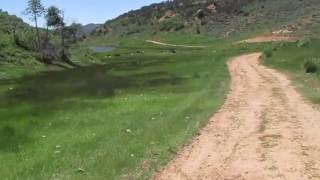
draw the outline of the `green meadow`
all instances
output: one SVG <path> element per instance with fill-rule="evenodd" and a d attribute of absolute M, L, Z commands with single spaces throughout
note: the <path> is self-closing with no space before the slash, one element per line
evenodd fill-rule
<path fill-rule="evenodd" d="M 78 62 L 84 66 L 79 68 L 48 71 L 41 71 L 19 76 L 20 71 L 15 71 L 15 75 L 0 79 L 0 143 L 0 161 L 5 163 L 0 163 L 0 175 L 8 179 L 111 179 L 123 177 L 141 178 L 148 177 L 161 165 L 167 162 L 169 158 L 173 156 L 179 147 L 187 142 L 218 108 L 222 104 L 228 89 L 229 75 L 227 70 L 226 61 L 231 55 L 225 53 L 220 46 L 205 48 L 169 48 L 148 44 L 142 41 L 130 40 L 120 43 L 115 51 L 107 53 L 93 53 L 88 50 L 88 46 L 82 44 L 74 50 L 76 57 L 86 57 L 91 60 L 87 64 L 79 58 Z"/>

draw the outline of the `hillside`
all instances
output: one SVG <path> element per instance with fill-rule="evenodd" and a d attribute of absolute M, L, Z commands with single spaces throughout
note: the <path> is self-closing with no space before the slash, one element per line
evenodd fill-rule
<path fill-rule="evenodd" d="M 91 23 L 89 24 L 83 25 L 81 28 L 82 33 L 86 34 L 84 35 L 90 35 L 94 30 L 95 32 L 95 29 L 99 27 L 100 25 L 101 27 L 101 24 L 97 24 Z"/>
<path fill-rule="evenodd" d="M 273 29 L 280 29 L 284 28 L 291 31 L 292 30 L 301 34 L 317 34 L 314 32 L 319 32 L 320 14 L 320 2 L 317 0 L 275 0 L 271 1 L 263 0 L 199 0 L 174 0 L 143 7 L 140 9 L 126 13 L 113 20 L 106 22 L 102 27 L 97 29 L 97 34 L 111 36 L 117 35 L 122 36 L 133 34 L 156 34 L 160 32 L 175 32 L 198 33 L 213 35 L 226 36 L 238 34 L 246 31 L 246 33 Z"/>
<path fill-rule="evenodd" d="M 30 40 L 30 36 L 33 36 L 32 29 L 29 25 L 25 23 L 19 18 L 13 15 L 9 15 L 7 12 L 3 11 L 0 10 L 0 51 L 0 63 L 6 63 L 11 62 L 18 63 L 22 63 L 21 59 L 24 59 L 30 55 L 30 51 L 29 50 L 33 47 L 31 47 L 26 44 L 32 45 L 32 43 L 25 43 Z"/>
<path fill-rule="evenodd" d="M 34 73 L 44 68 L 43 67 L 36 58 L 35 52 L 33 50 L 35 42 L 32 40 L 34 36 L 34 29 L 27 24 L 23 22 L 20 18 L 13 15 L 10 15 L 6 12 L 0 10 L 0 80 L 5 79 L 17 78 L 25 74 L 29 74 Z"/>
<path fill-rule="evenodd" d="M 42 47 L 41 54 L 37 49 L 36 29 L 32 26 L 26 23 L 20 18 L 0 9 L 0 79 L 8 79 L 17 77 L 22 75 L 35 73 L 40 70 L 44 70 L 64 68 L 71 66 L 70 64 L 63 62 L 58 58 L 49 63 L 44 59 L 45 55 L 53 55 L 59 51 L 60 41 L 60 31 L 51 27 L 47 30 L 43 28 L 39 28 Z M 74 30 L 72 26 L 65 26 L 64 35 L 64 39 L 67 47 L 72 45 L 79 41 L 81 41 L 93 31 L 99 24 L 88 24 L 80 27 Z M 50 42 L 45 42 L 46 37 L 52 41 Z"/>

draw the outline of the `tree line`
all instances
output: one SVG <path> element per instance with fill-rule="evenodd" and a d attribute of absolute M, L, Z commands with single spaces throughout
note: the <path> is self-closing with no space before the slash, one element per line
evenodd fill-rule
<path fill-rule="evenodd" d="M 51 64 L 55 61 L 62 61 L 72 65 L 76 65 L 70 61 L 68 54 L 68 44 L 77 42 L 77 34 L 81 28 L 81 24 L 74 23 L 69 26 L 66 26 L 64 16 L 64 12 L 55 6 L 51 6 L 47 8 L 45 8 L 40 0 L 28 0 L 28 4 L 25 12 L 35 24 L 35 40 L 36 44 L 35 48 L 39 55 L 39 59 L 44 63 Z M 51 32 L 54 32 L 60 40 L 60 44 L 56 44 L 51 41 L 53 41 L 50 37 Z M 40 18 L 44 18 L 46 25 L 46 29 L 42 30 L 38 25 Z"/>

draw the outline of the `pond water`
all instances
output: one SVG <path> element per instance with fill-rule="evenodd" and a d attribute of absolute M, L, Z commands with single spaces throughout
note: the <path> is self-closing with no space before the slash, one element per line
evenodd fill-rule
<path fill-rule="evenodd" d="M 90 50 L 97 53 L 106 52 L 110 52 L 114 50 L 115 48 L 111 46 L 92 46 L 94 47 L 90 47 Z"/>

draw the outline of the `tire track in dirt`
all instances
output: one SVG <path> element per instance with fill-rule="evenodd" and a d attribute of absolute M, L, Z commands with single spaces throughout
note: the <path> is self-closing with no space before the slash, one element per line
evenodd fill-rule
<path fill-rule="evenodd" d="M 259 62 L 261 53 L 253 53 L 233 58 L 228 64 L 232 79 L 231 84 L 231 90 L 223 107 L 212 117 L 207 125 L 200 131 L 200 135 L 194 138 L 189 145 L 185 146 L 170 163 L 154 176 L 155 180 L 196 179 L 247 179 L 251 180 L 262 179 L 320 179 L 320 112 L 319 107 L 312 105 L 304 100 L 291 84 L 289 79 L 284 75 L 274 70 L 262 66 Z"/>

